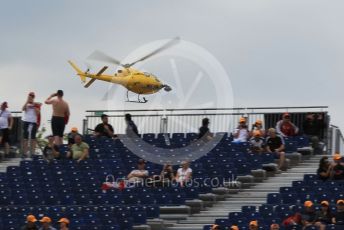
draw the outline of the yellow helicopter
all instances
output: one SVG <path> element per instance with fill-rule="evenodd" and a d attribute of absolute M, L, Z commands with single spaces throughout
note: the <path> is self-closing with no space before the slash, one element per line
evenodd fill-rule
<path fill-rule="evenodd" d="M 154 94 L 163 88 L 167 92 L 173 89 L 169 86 L 162 83 L 157 77 L 150 73 L 142 72 L 131 67 L 139 62 L 143 61 L 153 56 L 174 45 L 180 41 L 180 37 L 176 37 L 157 49 L 153 51 L 141 58 L 131 63 L 127 64 L 122 64 L 117 60 L 99 51 L 93 52 L 88 58 L 109 63 L 123 67 L 120 69 L 113 75 L 109 75 L 103 74 L 109 66 L 104 66 L 98 73 L 94 74 L 90 73 L 90 67 L 85 72 L 76 66 L 72 61 L 68 61 L 75 70 L 77 74 L 81 79 L 83 83 L 85 83 L 84 87 L 88 88 L 94 81 L 99 80 L 122 85 L 127 89 L 127 101 L 130 102 L 145 103 L 148 101 L 143 97 L 142 101 L 140 98 L 140 95 Z M 129 100 L 129 91 L 136 93 L 138 96 L 137 101 Z M 91 79 L 86 83 L 87 78 Z"/>

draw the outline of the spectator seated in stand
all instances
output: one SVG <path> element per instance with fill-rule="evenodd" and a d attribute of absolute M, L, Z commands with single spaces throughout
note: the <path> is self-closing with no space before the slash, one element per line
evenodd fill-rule
<path fill-rule="evenodd" d="M 82 134 L 78 133 L 78 129 L 75 127 L 74 126 L 71 130 L 71 132 L 67 134 L 68 142 L 68 147 L 71 148 L 71 147 L 75 142 L 75 137 L 76 135 L 80 135 L 81 137 L 81 135 Z"/>
<path fill-rule="evenodd" d="M 201 140 L 205 141 L 206 142 L 212 140 L 213 136 L 214 135 L 210 132 L 209 125 L 210 123 L 208 118 L 203 118 L 202 121 L 202 125 L 199 129 L 198 139 Z"/>
<path fill-rule="evenodd" d="M 37 220 L 35 216 L 33 215 L 28 215 L 26 219 L 26 224 L 20 228 L 22 229 L 20 230 L 38 230 L 38 228 L 36 224 Z"/>
<path fill-rule="evenodd" d="M 295 214 L 288 217 L 284 220 L 283 219 L 282 225 L 287 229 L 293 229 L 290 227 L 294 227 L 301 226 L 302 224 L 302 217 L 300 213 L 299 212 L 295 213 Z"/>
<path fill-rule="evenodd" d="M 336 204 L 337 204 L 336 207 L 337 209 L 332 220 L 332 221 L 334 224 L 343 227 L 340 229 L 344 229 L 344 200 L 338 200 Z"/>
<path fill-rule="evenodd" d="M 87 159 L 89 156 L 89 145 L 86 143 L 82 141 L 82 137 L 80 135 L 76 135 L 75 138 L 75 142 L 72 146 L 70 150 L 67 154 L 67 158 L 71 158 L 75 160 L 77 160 L 78 163 L 83 160 Z"/>
<path fill-rule="evenodd" d="M 276 129 L 277 133 L 283 137 L 289 137 L 296 136 L 298 133 L 299 129 L 296 125 L 291 122 L 289 113 L 284 113 L 282 119 L 283 120 L 278 121 L 276 125 Z"/>
<path fill-rule="evenodd" d="M 326 229 L 326 225 L 332 224 L 332 220 L 333 216 L 331 212 L 331 210 L 329 206 L 329 202 L 327 201 L 322 201 L 320 210 L 316 211 L 315 216 L 315 223 L 314 225 L 318 227 L 320 230 L 324 230 Z"/>
<path fill-rule="evenodd" d="M 59 159 L 61 158 L 60 153 L 59 147 L 55 144 L 54 143 L 54 136 L 51 135 L 47 137 L 48 141 L 47 145 L 44 147 L 43 152 L 43 157 L 49 162 L 50 162 L 55 159 Z"/>
<path fill-rule="evenodd" d="M 214 223 L 211 227 L 211 230 L 220 230 L 220 226 L 215 224 Z"/>
<path fill-rule="evenodd" d="M 103 137 L 114 138 L 118 136 L 114 134 L 114 130 L 112 126 L 108 122 L 108 115 L 104 114 L 101 116 L 102 123 L 98 124 L 95 128 L 94 133 L 95 131 L 95 136 L 99 137 Z"/>
<path fill-rule="evenodd" d="M 344 164 L 343 164 L 341 155 L 339 153 L 335 153 L 333 157 L 334 163 L 332 166 L 333 170 L 332 171 L 332 179 L 335 180 L 344 180 Z"/>
<path fill-rule="evenodd" d="M 262 139 L 261 132 L 257 130 L 255 130 L 254 129 L 253 134 L 249 141 L 250 145 L 250 148 L 251 152 L 256 153 L 260 153 L 264 152 L 265 148 L 265 141 L 263 137 Z"/>
<path fill-rule="evenodd" d="M 280 137 L 282 136 L 276 134 L 276 130 L 274 128 L 270 128 L 268 131 L 268 136 L 266 140 L 266 148 L 267 152 L 271 153 L 275 153 L 275 156 L 278 160 L 279 158 L 279 166 L 280 170 L 284 165 L 285 159 L 285 153 L 284 151 L 285 147 L 285 143 L 283 137 Z"/>
<path fill-rule="evenodd" d="M 230 230 L 239 230 L 238 226 L 234 225 L 233 224 L 230 228 Z"/>
<path fill-rule="evenodd" d="M 258 230 L 259 229 L 258 222 L 259 221 L 253 220 L 255 221 L 250 221 L 249 226 L 249 230 Z"/>
<path fill-rule="evenodd" d="M 129 183 L 136 184 L 143 184 L 148 177 L 149 177 L 149 173 L 148 170 L 145 169 L 145 166 L 146 162 L 142 159 L 141 158 L 138 162 L 137 167 L 138 168 L 133 170 L 128 174 L 127 178 L 129 182 Z"/>
<path fill-rule="evenodd" d="M 323 156 L 325 157 L 322 157 L 319 164 L 319 168 L 317 170 L 318 179 L 321 180 L 325 181 L 331 178 L 331 175 L 333 170 L 333 166 L 329 161 L 327 156 Z"/>
<path fill-rule="evenodd" d="M 315 217 L 316 217 L 314 205 L 312 201 L 307 200 L 307 201 L 304 202 L 304 209 L 301 213 L 301 221 L 303 228 L 305 228 L 309 226 L 312 226 L 315 221 Z"/>
<path fill-rule="evenodd" d="M 185 184 L 191 180 L 192 178 L 192 170 L 189 166 L 189 162 L 188 161 L 184 161 L 182 162 L 181 163 L 181 169 L 180 167 L 177 171 L 176 178 L 176 182 L 183 186 Z"/>
<path fill-rule="evenodd" d="M 40 221 L 42 225 L 40 229 L 39 227 L 39 230 L 56 230 L 55 228 L 51 226 L 52 221 L 51 218 L 50 218 L 46 216 L 44 216 Z"/>
<path fill-rule="evenodd" d="M 266 134 L 262 124 L 263 124 L 262 120 L 257 119 L 255 123 L 253 124 L 251 129 L 250 136 L 253 136 L 254 132 L 257 131 L 259 132 L 261 137 L 265 137 Z"/>
<path fill-rule="evenodd" d="M 246 122 L 246 118 L 242 117 L 239 120 L 239 124 L 238 126 L 233 133 L 233 134 L 234 139 L 233 142 L 238 142 L 238 143 L 242 142 L 246 142 L 248 140 L 249 136 L 249 131 Z"/>
<path fill-rule="evenodd" d="M 172 183 L 175 179 L 175 177 L 172 165 L 170 164 L 165 164 L 160 175 L 160 180 L 162 183 L 166 183 L 167 184 Z"/>
<path fill-rule="evenodd" d="M 70 222 L 67 218 L 62 218 L 58 221 L 60 228 L 60 230 L 69 230 L 69 226 Z"/>
<path fill-rule="evenodd" d="M 280 228 L 279 224 L 275 223 L 274 223 L 270 225 L 270 230 L 279 230 Z"/>

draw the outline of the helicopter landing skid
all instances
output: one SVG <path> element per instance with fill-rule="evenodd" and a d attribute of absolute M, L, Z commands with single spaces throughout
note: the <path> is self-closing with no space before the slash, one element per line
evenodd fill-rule
<path fill-rule="evenodd" d="M 130 100 L 129 98 L 129 94 L 128 96 L 129 91 L 127 91 L 127 101 L 125 102 L 138 103 L 146 103 L 149 101 L 144 97 L 143 96 L 141 101 L 140 97 L 140 94 L 138 94 L 138 96 L 137 100 Z"/>

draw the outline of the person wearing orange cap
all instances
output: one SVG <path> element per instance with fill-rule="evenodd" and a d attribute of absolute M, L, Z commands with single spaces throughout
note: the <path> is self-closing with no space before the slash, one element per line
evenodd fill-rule
<path fill-rule="evenodd" d="M 340 153 L 335 153 L 333 157 L 334 164 L 333 165 L 332 179 L 335 180 L 344 180 L 344 164 L 342 162 L 342 155 L 341 157 Z"/>
<path fill-rule="evenodd" d="M 70 132 L 69 132 L 67 136 L 68 138 L 68 145 L 70 149 L 72 145 L 75 144 L 75 140 L 74 140 L 76 135 L 82 135 L 78 132 L 78 128 L 76 127 L 72 127 Z"/>
<path fill-rule="evenodd" d="M 332 224 L 332 220 L 333 216 L 329 207 L 329 202 L 327 201 L 321 201 L 321 209 L 317 211 L 316 210 L 315 221 L 315 226 L 316 226 L 321 230 L 325 230 L 327 224 Z"/>
<path fill-rule="evenodd" d="M 297 135 L 299 130 L 299 129 L 295 124 L 291 122 L 290 118 L 290 114 L 288 113 L 284 113 L 282 117 L 282 120 L 278 121 L 276 125 L 276 129 L 277 133 L 284 137 L 288 137 Z"/>
<path fill-rule="evenodd" d="M 253 136 L 251 137 L 249 141 L 250 145 L 251 152 L 256 153 L 262 153 L 264 151 L 264 147 L 265 141 L 263 137 L 261 136 L 261 132 L 257 130 L 254 130 L 253 132 Z"/>
<path fill-rule="evenodd" d="M 10 147 L 9 142 L 10 131 L 12 130 L 13 125 L 13 121 L 14 121 L 11 113 L 8 109 L 8 104 L 7 102 L 3 102 L 1 105 L 0 110 L 0 143 L 4 144 L 5 148 L 5 156 L 9 155 L 10 151 Z M 1 159 L 1 155 L 0 157 Z"/>
<path fill-rule="evenodd" d="M 33 215 L 28 215 L 26 219 L 26 224 L 20 228 L 22 229 L 20 230 L 38 230 L 38 228 L 36 224 L 37 220 L 35 216 Z"/>
<path fill-rule="evenodd" d="M 333 219 L 332 217 L 332 222 L 336 225 L 341 225 L 341 228 L 339 229 L 344 229 L 344 200 L 340 199 L 341 200 L 337 200 L 336 205 L 337 203 L 336 208 L 336 214 L 335 212 Z"/>
<path fill-rule="evenodd" d="M 69 226 L 68 228 L 70 221 L 66 218 L 61 218 L 58 222 L 60 225 L 59 224 L 60 228 L 59 230 L 69 230 Z"/>
<path fill-rule="evenodd" d="M 320 159 L 319 166 L 317 170 L 318 179 L 325 181 L 329 179 L 330 179 L 331 176 L 333 171 L 333 166 L 329 161 L 328 157 L 326 156 L 325 156 Z"/>
<path fill-rule="evenodd" d="M 239 124 L 238 126 L 233 133 L 234 141 L 235 142 L 246 142 L 248 140 L 249 136 L 249 131 L 246 122 L 246 118 L 242 117 L 239 120 Z"/>
<path fill-rule="evenodd" d="M 25 103 L 22 108 L 23 114 L 23 119 L 22 117 L 23 125 L 23 156 L 31 156 L 34 152 L 36 148 L 36 134 L 38 127 L 38 117 L 40 113 L 40 106 L 41 104 L 34 101 L 35 97 L 35 96 L 34 92 L 30 92 Z M 28 154 L 28 149 L 29 139 L 30 141 L 30 151 Z"/>
<path fill-rule="evenodd" d="M 239 230 L 238 226 L 234 225 L 233 224 L 230 228 L 230 230 Z"/>
<path fill-rule="evenodd" d="M 47 217 L 48 216 L 44 216 L 40 221 L 42 225 L 40 229 L 39 227 L 39 230 L 56 230 L 56 228 L 52 227 L 51 224 L 52 221 L 51 218 Z"/>
<path fill-rule="evenodd" d="M 262 120 L 257 119 L 255 123 L 252 126 L 252 128 L 250 134 L 252 137 L 254 133 L 254 131 L 259 131 L 261 136 L 261 137 L 265 137 L 265 130 L 263 128 L 263 124 Z"/>
<path fill-rule="evenodd" d="M 305 228 L 312 225 L 315 221 L 315 211 L 313 202 L 309 200 L 308 200 L 304 202 L 304 209 L 301 213 L 301 222 L 304 228 Z"/>
<path fill-rule="evenodd" d="M 279 224 L 275 223 L 274 223 L 270 225 L 270 230 L 279 230 L 280 228 Z"/>
<path fill-rule="evenodd" d="M 258 230 L 259 229 L 258 222 L 257 220 L 253 220 L 255 221 L 250 221 L 249 226 L 249 230 Z"/>

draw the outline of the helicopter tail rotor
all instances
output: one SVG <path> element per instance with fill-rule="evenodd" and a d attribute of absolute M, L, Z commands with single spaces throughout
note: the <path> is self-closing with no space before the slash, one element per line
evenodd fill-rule
<path fill-rule="evenodd" d="M 90 63 L 85 61 L 84 60 L 84 64 L 85 64 L 87 68 L 85 72 L 83 73 L 88 74 L 92 69 L 92 67 Z"/>

